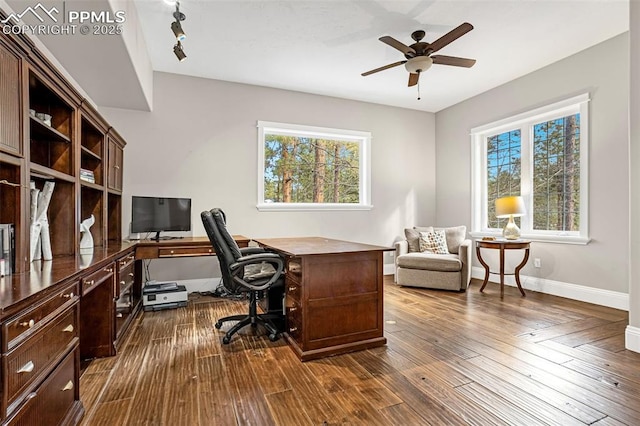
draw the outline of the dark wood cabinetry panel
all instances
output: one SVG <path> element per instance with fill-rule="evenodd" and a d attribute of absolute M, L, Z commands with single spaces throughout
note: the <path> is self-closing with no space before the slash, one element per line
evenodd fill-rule
<path fill-rule="evenodd" d="M 21 116 L 22 109 L 21 86 L 21 59 L 10 50 L 0 39 L 0 149 L 12 153 L 21 154 Z"/>
<path fill-rule="evenodd" d="M 108 188 L 115 191 L 122 191 L 123 185 L 123 155 L 124 143 L 120 136 L 111 129 L 109 134 L 108 163 Z"/>

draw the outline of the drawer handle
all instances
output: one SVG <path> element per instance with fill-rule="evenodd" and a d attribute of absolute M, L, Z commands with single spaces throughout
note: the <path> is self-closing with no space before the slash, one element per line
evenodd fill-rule
<path fill-rule="evenodd" d="M 122 280 L 121 282 L 120 280 L 120 285 L 125 285 L 126 283 L 126 281 Z"/>
<path fill-rule="evenodd" d="M 68 294 L 63 294 L 62 297 L 65 298 L 72 298 L 74 297 L 74 293 L 72 292 Z"/>
<path fill-rule="evenodd" d="M 69 325 L 65 327 L 62 331 L 65 332 L 73 332 L 74 330 L 74 326 L 71 324 L 69 324 Z"/>
<path fill-rule="evenodd" d="M 19 369 L 18 368 L 17 373 L 28 373 L 32 372 L 35 367 L 34 363 L 31 361 L 29 361 Z"/>
<path fill-rule="evenodd" d="M 289 327 L 289 332 L 292 333 L 296 332 L 299 329 L 296 327 L 291 327 L 290 329 Z"/>
<path fill-rule="evenodd" d="M 287 289 L 291 292 L 296 291 L 297 289 L 297 287 L 295 286 L 291 286 Z"/>
<path fill-rule="evenodd" d="M 113 272 L 113 268 L 107 267 L 109 268 L 106 268 L 102 271 L 109 273 Z"/>
<path fill-rule="evenodd" d="M 289 308 L 290 313 L 291 312 L 293 312 L 297 311 L 298 308 L 296 307 L 293 307 Z"/>
<path fill-rule="evenodd" d="M 72 390 L 74 387 L 73 381 L 70 380 L 62 389 L 63 393 L 65 391 Z"/>
<path fill-rule="evenodd" d="M 171 249 L 170 254 L 174 254 L 174 250 L 172 250 Z"/>
<path fill-rule="evenodd" d="M 85 282 L 85 285 L 88 286 L 92 286 L 94 284 L 94 280 L 90 280 L 90 281 Z"/>
<path fill-rule="evenodd" d="M 134 277 L 134 273 L 130 273 L 128 274 L 130 277 Z"/>
<path fill-rule="evenodd" d="M 27 321 L 19 323 L 19 325 L 23 327 L 27 327 L 31 328 L 35 325 L 35 321 L 32 319 L 30 319 L 27 323 Z"/>
<path fill-rule="evenodd" d="M 28 394 L 25 399 L 27 401 L 32 399 L 36 397 L 37 396 L 37 392 L 32 392 Z"/>

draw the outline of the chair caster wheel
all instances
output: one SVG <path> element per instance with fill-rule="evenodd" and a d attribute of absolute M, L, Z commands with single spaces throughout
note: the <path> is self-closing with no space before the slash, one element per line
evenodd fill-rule
<path fill-rule="evenodd" d="M 219 321 L 214 324 L 216 325 L 214 325 L 216 329 L 220 329 L 222 325 L 222 322 Z"/>
<path fill-rule="evenodd" d="M 272 333 L 273 334 L 269 334 L 269 339 L 272 343 L 273 342 L 277 341 L 280 337 L 279 332 L 278 334 Z"/>
<path fill-rule="evenodd" d="M 222 340 L 223 344 L 229 344 L 230 342 L 230 338 L 226 336 L 224 336 Z"/>

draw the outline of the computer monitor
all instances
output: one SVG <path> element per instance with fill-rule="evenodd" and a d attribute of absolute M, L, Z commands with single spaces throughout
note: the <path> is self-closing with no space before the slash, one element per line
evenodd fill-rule
<path fill-rule="evenodd" d="M 132 212 L 131 233 L 146 233 L 155 232 L 156 234 L 154 239 L 159 240 L 161 231 L 191 231 L 191 199 L 187 198 L 154 197 L 146 196 L 132 196 Z"/>

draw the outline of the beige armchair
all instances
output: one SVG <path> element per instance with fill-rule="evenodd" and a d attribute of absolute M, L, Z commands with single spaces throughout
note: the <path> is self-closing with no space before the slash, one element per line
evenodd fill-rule
<path fill-rule="evenodd" d="M 405 239 L 395 243 L 395 265 L 396 269 L 395 282 L 400 285 L 438 289 L 465 291 L 469 284 L 471 278 L 472 246 L 472 241 L 466 238 L 466 226 L 444 228 L 422 227 L 405 228 Z M 446 254 L 437 254 L 427 251 L 420 251 L 421 237 L 421 232 L 428 233 L 434 231 L 444 230 L 446 238 Z M 423 243 L 428 235 L 422 233 Z"/>

